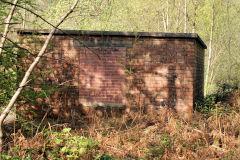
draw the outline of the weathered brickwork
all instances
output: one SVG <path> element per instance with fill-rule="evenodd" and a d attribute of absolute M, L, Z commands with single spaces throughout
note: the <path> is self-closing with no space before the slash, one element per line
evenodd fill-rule
<path fill-rule="evenodd" d="M 176 109 L 180 113 L 187 114 L 191 114 L 195 101 L 203 96 L 204 64 L 204 50 L 206 46 L 196 34 L 156 34 L 144 33 L 137 35 L 133 33 L 109 32 L 81 32 L 67 31 L 71 35 L 61 34 L 57 34 L 52 38 L 51 43 L 47 52 L 38 65 L 41 70 L 52 70 L 45 83 L 66 86 L 62 90 L 54 93 L 51 97 L 51 103 L 67 111 L 71 108 L 77 108 L 82 105 L 89 106 L 93 105 L 98 106 L 110 106 L 145 107 L 143 108 L 152 107 L 159 108 L 166 106 Z M 26 43 L 32 31 L 19 31 L 19 37 L 23 38 Z M 46 35 L 36 35 L 42 39 L 46 39 Z M 39 46 L 35 41 L 33 47 Z"/>

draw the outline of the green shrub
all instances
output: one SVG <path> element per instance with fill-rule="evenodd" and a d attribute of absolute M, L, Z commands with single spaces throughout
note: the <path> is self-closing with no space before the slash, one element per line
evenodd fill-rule
<path fill-rule="evenodd" d="M 43 152 L 47 151 L 48 149 L 49 153 L 46 158 L 61 159 L 64 157 L 64 158 L 69 159 L 91 158 L 91 156 L 90 151 L 93 150 L 96 144 L 97 143 L 94 143 L 92 139 L 82 136 L 75 135 L 71 135 L 70 130 L 71 132 L 71 128 L 66 128 L 61 131 L 63 132 L 54 132 L 52 133 L 48 131 L 49 132 L 45 132 L 45 136 L 46 135 L 50 134 L 54 136 L 54 139 L 50 142 L 51 141 L 46 142 Z"/>
<path fill-rule="evenodd" d="M 216 103 L 216 97 L 211 95 L 209 96 L 208 96 L 200 101 L 197 102 L 196 106 L 196 110 L 204 114 L 208 114 L 211 113 L 211 112 L 213 109 Z"/>
<path fill-rule="evenodd" d="M 66 159 L 70 160 L 77 159 L 94 159 L 94 152 L 97 145 L 91 138 L 88 138 L 84 136 L 74 135 L 70 133 L 71 129 L 72 128 L 66 128 L 59 132 L 55 132 L 47 130 L 44 133 L 40 139 L 43 138 L 45 143 L 40 146 L 30 146 L 26 148 L 22 148 L 17 146 L 10 148 L 9 153 L 10 154 L 2 154 L 0 158 L 4 160 L 13 159 L 19 160 L 23 159 L 23 158 L 27 160 L 40 159 L 50 159 L 57 160 Z M 107 160 L 111 157 L 106 154 L 102 154 L 95 158 L 101 160 L 103 160 L 101 159 Z"/>
<path fill-rule="evenodd" d="M 200 112 L 204 114 L 209 114 L 216 109 L 216 104 L 220 102 L 223 103 L 230 97 L 232 92 L 238 89 L 238 85 L 229 83 L 220 83 L 217 85 L 217 89 L 215 93 L 208 95 L 203 99 L 198 101 L 196 104 L 196 108 L 195 109 Z"/>

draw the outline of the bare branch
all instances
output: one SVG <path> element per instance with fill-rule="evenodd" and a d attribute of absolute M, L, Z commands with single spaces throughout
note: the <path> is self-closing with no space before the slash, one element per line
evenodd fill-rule
<path fill-rule="evenodd" d="M 2 25 L 9 24 L 10 25 L 19 24 L 21 23 L 13 22 L 8 22 L 10 23 L 4 22 L 6 23 L 0 23 L 0 25 Z"/>
<path fill-rule="evenodd" d="M 2 139 L 3 135 L 2 130 L 2 125 L 4 120 L 9 113 L 17 99 L 26 83 L 33 70 L 36 66 L 40 60 L 41 56 L 44 54 L 51 39 L 53 35 L 56 30 L 56 28 L 60 26 L 68 16 L 69 15 L 71 14 L 78 3 L 79 0 L 75 0 L 74 4 L 73 5 L 70 9 L 60 20 L 52 30 L 49 34 L 43 46 L 38 55 L 28 69 L 19 86 L 19 87 L 11 99 L 9 103 L 2 113 L 1 112 L 0 121 L 0 154 L 2 151 L 2 146 L 3 144 Z"/>
<path fill-rule="evenodd" d="M 29 9 L 20 5 L 16 4 L 15 6 L 23 9 L 31 13 L 45 22 L 54 28 L 57 27 L 55 26 L 43 18 L 43 17 Z M 15 4 L 4 0 L 0 0 L 2 2 L 10 5 L 14 5 Z"/>
<path fill-rule="evenodd" d="M 36 54 L 34 54 L 27 49 L 20 46 L 9 38 L 7 37 L 4 38 L 16 46 L 17 48 L 22 49 L 26 51 L 31 55 L 36 56 Z M 0 36 L 2 36 L 3 38 L 3 36 L 1 33 Z M 2 46 L 2 48 L 3 48 L 3 47 Z"/>
<path fill-rule="evenodd" d="M 77 38 L 76 37 L 71 35 L 63 30 L 55 26 L 48 21 L 38 14 L 27 8 L 17 4 L 15 6 L 23 9 L 31 13 L 42 20 L 49 25 L 54 28 L 67 35 L 75 40 L 76 40 L 80 43 L 85 47 L 88 49 L 100 59 L 101 59 L 99 55 L 93 50 L 92 50 L 85 44 Z M 3 0 L 0 0 L 2 2 L 7 4 L 14 5 L 13 3 Z"/>
<path fill-rule="evenodd" d="M 12 18 L 14 11 L 16 7 L 16 5 L 18 2 L 18 0 L 14 0 L 11 10 L 6 20 L 6 23 L 2 38 L 1 37 L 0 48 L 1 46 L 0 51 L 0 57 L 2 52 L 2 47 L 3 47 L 6 40 L 5 36 L 6 38 L 7 36 L 8 31 L 9 29 L 9 25 L 11 24 L 9 24 Z"/>

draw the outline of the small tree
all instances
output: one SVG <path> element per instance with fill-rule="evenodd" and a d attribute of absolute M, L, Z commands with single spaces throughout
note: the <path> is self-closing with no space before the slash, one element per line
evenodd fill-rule
<path fill-rule="evenodd" d="M 4 120 L 9 113 L 21 92 L 22 92 L 23 87 L 24 88 L 28 81 L 28 79 L 31 74 L 33 70 L 36 66 L 45 52 L 50 41 L 50 40 L 52 37 L 57 28 L 62 24 L 67 17 L 71 14 L 78 3 L 79 0 L 75 0 L 74 3 L 70 9 L 59 21 L 51 31 L 48 36 L 45 42 L 37 56 L 26 72 L 18 88 L 15 93 L 12 97 L 9 103 L 2 113 L 1 112 L 0 121 L 0 154 L 2 151 L 2 147 L 3 143 L 2 138 L 3 137 L 2 126 Z"/>

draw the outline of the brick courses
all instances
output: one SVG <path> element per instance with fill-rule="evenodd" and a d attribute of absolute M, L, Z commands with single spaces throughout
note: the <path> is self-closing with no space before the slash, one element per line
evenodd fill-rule
<path fill-rule="evenodd" d="M 195 34 L 146 33 L 116 32 L 84 31 L 64 31 L 70 35 L 62 34 L 59 30 L 51 40 L 51 44 L 38 66 L 42 70 L 53 70 L 44 83 L 55 84 L 67 83 L 67 87 L 51 96 L 51 103 L 55 105 L 58 103 L 66 113 L 72 108 L 77 108 L 82 105 L 89 106 L 107 106 L 148 107 L 153 106 L 156 108 L 160 108 L 165 105 L 175 109 L 184 116 L 191 115 L 195 101 L 203 96 L 204 66 L 204 50 L 206 46 L 200 38 Z M 17 30 L 19 39 L 24 39 L 25 45 L 34 32 L 34 36 L 44 40 L 49 32 L 47 31 Z M 33 42 L 30 47 L 39 48 L 40 44 Z M 32 63 L 26 59 L 25 63 Z"/>

